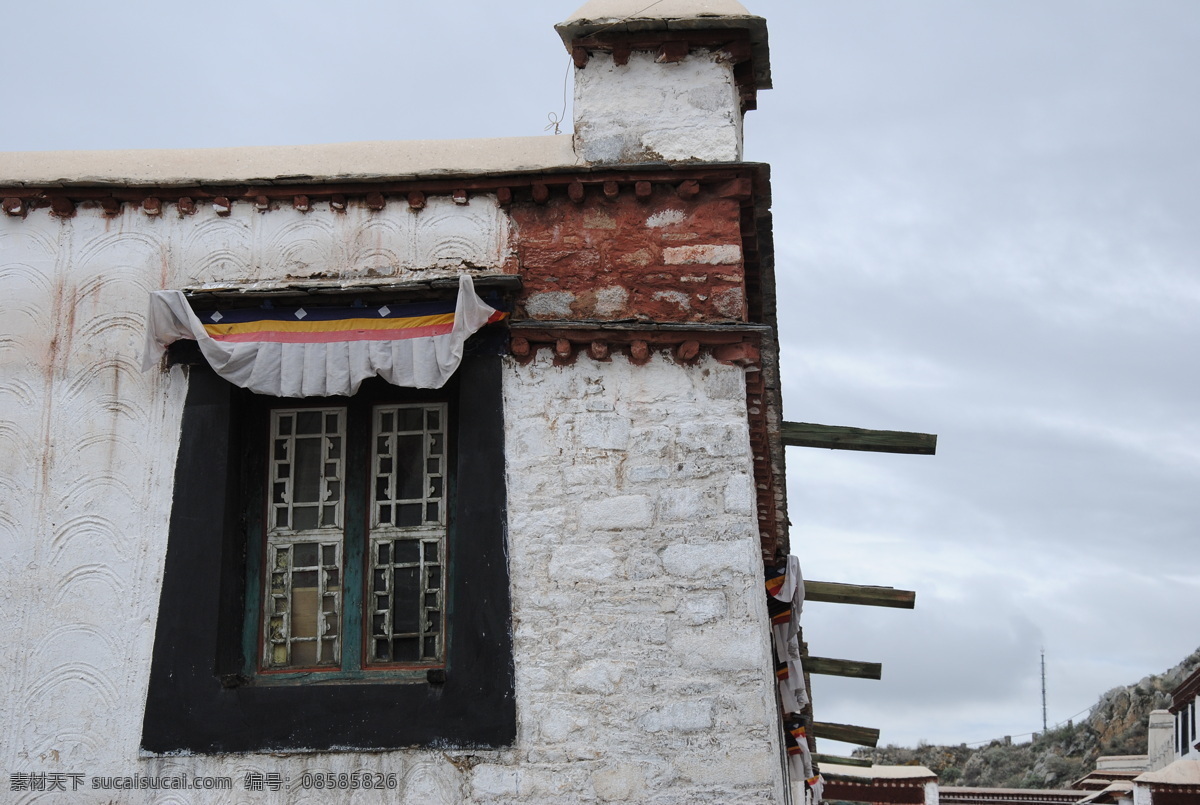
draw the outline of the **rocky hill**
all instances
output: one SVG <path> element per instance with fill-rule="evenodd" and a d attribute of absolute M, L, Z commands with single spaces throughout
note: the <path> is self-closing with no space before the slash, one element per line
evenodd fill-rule
<path fill-rule="evenodd" d="M 1149 676 L 1132 685 L 1115 688 L 1103 694 L 1085 719 L 1041 733 L 1029 743 L 1010 743 L 999 740 L 977 747 L 924 745 L 913 748 L 891 746 L 856 750 L 855 756 L 870 759 L 876 764 L 923 765 L 936 772 L 942 785 L 1024 788 L 1063 788 L 1093 769 L 1097 756 L 1105 755 L 1143 754 L 1147 753 L 1147 719 L 1151 710 L 1166 708 L 1170 702 L 1169 692 L 1200 665 L 1200 648 L 1176 666 L 1161 674 Z"/>

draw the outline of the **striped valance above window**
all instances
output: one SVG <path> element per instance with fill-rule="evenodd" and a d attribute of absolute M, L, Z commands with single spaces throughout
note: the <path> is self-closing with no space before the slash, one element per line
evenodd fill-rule
<path fill-rule="evenodd" d="M 151 293 L 143 369 L 156 365 L 168 345 L 179 339 L 196 339 L 204 357 L 218 374 L 230 382 L 260 394 L 283 397 L 354 395 L 362 381 L 376 375 L 399 387 L 440 388 L 458 367 L 466 339 L 490 321 L 499 320 L 504 315 L 478 298 L 469 274 L 460 275 L 457 300 L 345 307 L 311 306 L 227 309 L 195 313 L 181 291 L 160 291 Z"/>

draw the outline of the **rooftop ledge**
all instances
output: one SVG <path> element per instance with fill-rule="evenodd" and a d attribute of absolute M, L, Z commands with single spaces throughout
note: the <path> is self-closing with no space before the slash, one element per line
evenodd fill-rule
<path fill-rule="evenodd" d="M 548 172 L 588 167 L 574 152 L 572 135 L 545 135 L 530 137 L 446 140 L 380 141 L 314 145 L 155 150 L 0 152 L 0 186 L 17 187 L 214 185 L 357 182 Z"/>

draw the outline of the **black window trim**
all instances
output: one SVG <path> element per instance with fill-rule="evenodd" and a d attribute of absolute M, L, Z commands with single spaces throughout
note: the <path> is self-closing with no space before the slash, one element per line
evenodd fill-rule
<path fill-rule="evenodd" d="M 244 643 L 247 535 L 242 516 L 242 470 L 250 449 L 240 434 L 249 394 L 223 381 L 205 364 L 190 365 L 175 477 L 175 494 L 168 530 L 167 551 L 141 745 L 149 753 L 374 750 L 422 746 L 488 748 L 512 745 L 516 732 L 510 601 L 507 560 L 500 347 L 502 332 L 483 331 L 472 340 L 457 374 L 457 452 L 454 457 L 457 488 L 451 516 L 456 564 L 450 574 L 447 668 L 422 680 L 377 679 L 294 685 L 256 684 L 245 676 Z"/>

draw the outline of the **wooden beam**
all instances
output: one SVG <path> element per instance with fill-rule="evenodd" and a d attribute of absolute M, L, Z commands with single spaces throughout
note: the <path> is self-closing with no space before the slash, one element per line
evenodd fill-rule
<path fill-rule="evenodd" d="M 819 739 L 826 739 L 876 748 L 881 732 L 877 729 L 828 722 L 813 722 L 812 727 L 813 735 Z"/>
<path fill-rule="evenodd" d="M 937 438 L 936 434 L 876 430 L 795 422 L 782 422 L 781 431 L 784 445 L 834 449 L 926 455 L 935 455 Z"/>
<path fill-rule="evenodd" d="M 881 663 L 864 662 L 840 659 L 810 657 L 802 657 L 802 665 L 805 672 L 812 674 L 830 675 L 854 678 L 880 680 L 882 669 Z"/>
<path fill-rule="evenodd" d="M 870 768 L 874 765 L 872 761 L 858 758 L 843 757 L 823 754 L 819 753 L 813 753 L 812 757 L 815 762 L 866 768 Z"/>
<path fill-rule="evenodd" d="M 805 580 L 805 601 L 811 601 L 911 609 L 915 608 L 915 592 L 887 587 L 859 585 Z"/>

